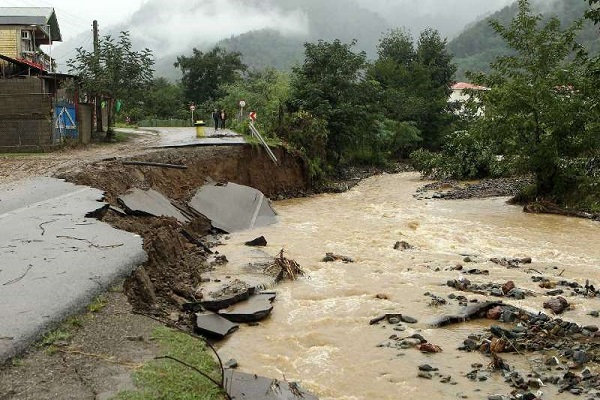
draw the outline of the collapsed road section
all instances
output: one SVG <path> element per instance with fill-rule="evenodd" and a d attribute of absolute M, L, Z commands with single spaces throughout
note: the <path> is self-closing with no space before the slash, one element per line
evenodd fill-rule
<path fill-rule="evenodd" d="M 106 204 L 101 201 L 103 193 L 99 190 L 50 178 L 37 178 L 18 185 L 0 187 L 0 313 L 0 364 L 17 354 L 68 315 L 77 312 L 121 276 L 127 275 L 137 266 L 146 261 L 146 255 L 142 247 L 142 238 L 138 235 L 118 230 L 105 223 L 85 216 Z"/>

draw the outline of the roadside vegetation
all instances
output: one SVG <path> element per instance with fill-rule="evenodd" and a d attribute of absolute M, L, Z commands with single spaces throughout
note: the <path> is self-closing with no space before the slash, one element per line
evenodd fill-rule
<path fill-rule="evenodd" d="M 356 51 L 356 41 L 345 43 L 339 40 L 305 43 L 303 61 L 287 72 L 269 68 L 262 70 L 248 69 L 240 52 L 230 52 L 218 46 L 206 52 L 194 48 L 190 54 L 178 56 L 174 64 L 181 72 L 181 79 L 174 83 L 162 78 L 153 78 L 151 51 L 132 52 L 126 31 L 117 42 L 108 37 L 101 40 L 99 55 L 79 50 L 71 69 L 82 72 L 85 93 L 93 95 L 103 94 L 111 99 L 111 111 L 119 98 L 123 99 L 119 112 L 114 111 L 114 122 L 131 125 L 165 123 L 170 126 L 190 126 L 192 122 L 189 106 L 195 105 L 194 119 L 211 123 L 210 115 L 215 108 L 227 111 L 229 127 L 248 135 L 248 111 L 257 112 L 256 126 L 268 140 L 281 143 L 305 157 L 312 182 L 323 182 L 348 167 L 365 165 L 383 167 L 399 160 L 411 159 L 415 167 L 425 175 L 436 178 L 466 179 L 522 175 L 532 175 L 535 183 L 521 194 L 522 202 L 542 200 L 591 212 L 600 212 L 599 99 L 600 61 L 578 43 L 580 37 L 589 38 L 589 24 L 598 24 L 598 0 L 581 0 L 589 7 L 572 26 L 564 27 L 559 19 L 535 14 L 528 0 L 521 0 L 503 12 L 513 12 L 513 17 L 489 22 L 496 43 L 506 50 L 486 68 L 487 73 L 468 73 L 471 82 L 491 89 L 471 93 L 471 101 L 459 112 L 456 104 L 449 104 L 450 87 L 455 79 L 456 67 L 446 39 L 433 29 L 424 30 L 416 37 L 401 28 L 391 30 L 382 36 L 371 61 L 364 51 Z M 127 86 L 120 84 L 115 71 L 123 70 L 130 81 Z M 109 77 L 98 80 L 106 70 Z M 240 100 L 244 100 L 246 108 L 240 109 Z"/>
<path fill-rule="evenodd" d="M 163 350 L 165 355 L 158 359 L 152 360 L 133 373 L 136 390 L 123 391 L 116 396 L 114 400 L 166 399 L 181 400 L 193 399 L 198 400 L 218 400 L 227 398 L 221 388 L 209 379 L 210 378 L 218 382 L 220 378 L 220 369 L 204 342 L 193 338 L 189 335 L 164 327 L 159 327 L 153 332 L 152 339 L 156 341 Z M 208 377 L 204 377 L 200 372 L 206 373 Z"/>

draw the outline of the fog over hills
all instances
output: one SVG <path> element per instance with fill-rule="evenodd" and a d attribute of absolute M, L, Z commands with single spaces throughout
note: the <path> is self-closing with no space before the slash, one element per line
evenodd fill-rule
<path fill-rule="evenodd" d="M 337 38 L 343 41 L 358 40 L 357 49 L 366 51 L 370 55 L 374 54 L 376 44 L 383 33 L 393 27 L 405 27 L 417 36 L 420 31 L 427 27 L 438 29 L 444 36 L 455 36 L 467 24 L 509 4 L 510 0 L 303 0 L 148 0 L 122 25 L 104 27 L 100 20 L 101 36 L 108 34 L 115 36 L 122 30 L 129 30 L 135 48 L 151 48 L 157 59 L 157 75 L 173 75 L 172 65 L 177 55 L 189 54 L 194 47 L 203 50 L 209 49 L 223 39 L 232 40 L 250 32 L 268 31 L 272 37 L 275 31 L 277 44 L 284 40 L 290 43 L 300 43 L 321 39 L 330 40 Z M 81 46 L 91 48 L 90 32 L 85 33 L 56 47 L 52 55 L 58 59 L 60 71 L 66 71 L 66 61 L 75 55 L 74 48 Z M 253 40 L 260 40 L 260 36 L 253 35 Z M 247 47 L 242 40 L 238 46 Z"/>

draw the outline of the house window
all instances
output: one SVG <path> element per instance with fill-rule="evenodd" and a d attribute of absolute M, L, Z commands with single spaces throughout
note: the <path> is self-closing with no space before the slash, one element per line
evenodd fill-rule
<path fill-rule="evenodd" d="M 34 51 L 33 33 L 31 31 L 27 30 L 22 30 L 21 33 L 21 51 L 24 52 L 30 52 Z"/>

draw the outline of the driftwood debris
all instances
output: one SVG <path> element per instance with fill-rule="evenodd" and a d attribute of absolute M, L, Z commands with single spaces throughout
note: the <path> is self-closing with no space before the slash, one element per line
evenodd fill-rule
<path fill-rule="evenodd" d="M 275 281 L 278 282 L 284 279 L 296 280 L 298 276 L 306 275 L 304 271 L 296 261 L 284 257 L 284 250 L 282 249 L 277 256 L 272 264 L 265 268 L 264 272 L 276 274 Z"/>

